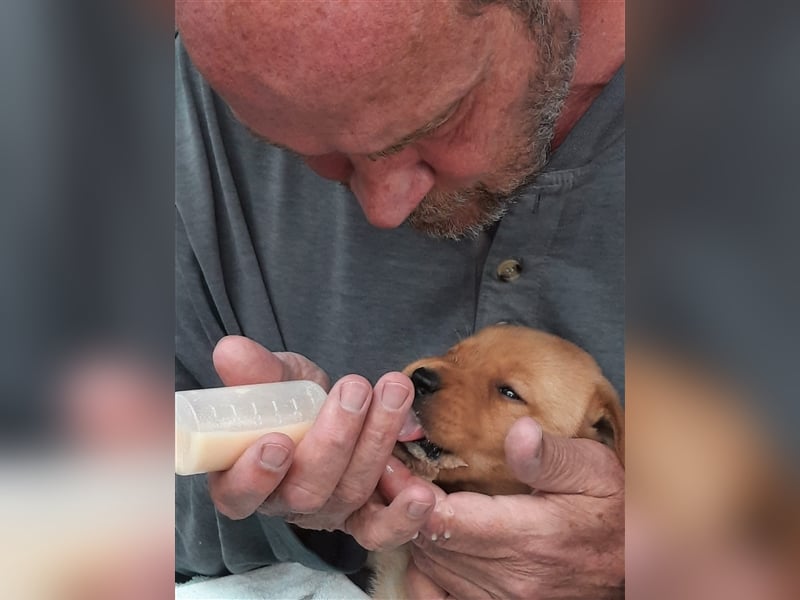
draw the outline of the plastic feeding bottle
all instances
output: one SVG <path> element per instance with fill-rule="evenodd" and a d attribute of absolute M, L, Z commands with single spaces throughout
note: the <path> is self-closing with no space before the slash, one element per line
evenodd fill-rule
<path fill-rule="evenodd" d="M 270 432 L 283 432 L 297 442 L 305 435 L 316 417 L 327 395 L 319 385 L 310 381 L 293 381 L 175 392 L 175 474 L 188 475 L 223 470 L 230 468 L 246 448 L 263 435 Z"/>

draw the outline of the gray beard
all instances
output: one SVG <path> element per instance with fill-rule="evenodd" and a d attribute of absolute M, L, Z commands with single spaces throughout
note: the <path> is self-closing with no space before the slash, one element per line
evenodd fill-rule
<path fill-rule="evenodd" d="M 566 40 L 554 43 L 554 24 L 550 23 L 547 34 L 541 37 L 540 60 L 543 64 L 541 72 L 531 80 L 528 90 L 528 107 L 522 119 L 519 149 L 511 153 L 513 158 L 499 171 L 498 178 L 503 184 L 490 187 L 482 182 L 469 189 L 449 193 L 432 191 L 424 198 L 407 219 L 410 226 L 434 238 L 455 240 L 478 237 L 485 229 L 500 221 L 515 200 L 514 193 L 535 178 L 547 164 L 556 124 L 568 95 L 575 66 L 579 34 L 573 30 L 563 30 Z M 461 213 L 474 212 L 468 219 Z"/>

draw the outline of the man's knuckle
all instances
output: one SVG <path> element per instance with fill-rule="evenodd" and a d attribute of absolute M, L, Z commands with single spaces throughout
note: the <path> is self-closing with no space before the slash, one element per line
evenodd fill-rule
<path fill-rule="evenodd" d="M 352 507 L 360 507 L 367 501 L 371 493 L 370 491 L 364 489 L 362 484 L 346 482 L 342 482 L 336 490 L 334 494 L 336 498 L 342 505 Z"/>
<path fill-rule="evenodd" d="M 356 436 L 354 432 L 345 427 L 337 428 L 339 427 L 327 431 L 323 442 L 325 449 L 325 453 L 330 456 L 348 456 L 352 453 Z"/>
<path fill-rule="evenodd" d="M 374 524 L 372 518 L 364 518 L 364 515 L 359 512 L 355 512 L 345 519 L 345 529 L 361 546 L 370 551 L 380 550 L 379 545 L 375 539 L 373 533 Z"/>
<path fill-rule="evenodd" d="M 374 453 L 384 448 L 391 448 L 394 444 L 394 439 L 385 429 L 376 427 L 365 427 L 362 431 L 360 438 L 361 444 Z"/>
<path fill-rule="evenodd" d="M 310 514 L 319 512 L 325 505 L 328 499 L 327 495 L 320 491 L 303 487 L 298 485 L 287 487 L 283 492 L 283 496 L 285 503 L 291 512 L 303 514 Z"/>
<path fill-rule="evenodd" d="M 374 528 L 369 527 L 361 532 L 357 539 L 358 539 L 360 545 L 371 551 L 380 551 L 385 549 L 379 538 L 375 535 Z"/>
<path fill-rule="evenodd" d="M 221 489 L 217 486 L 210 483 L 209 486 L 209 494 L 213 504 L 218 512 L 227 517 L 233 519 L 242 518 L 238 516 L 240 511 L 236 510 L 236 503 L 234 497 L 234 495 Z"/>
<path fill-rule="evenodd" d="M 213 499 L 214 504 L 218 512 L 230 519 L 235 520 L 240 520 L 248 516 L 239 506 L 233 502 L 219 499 Z"/>
<path fill-rule="evenodd" d="M 400 538 L 394 529 L 391 525 L 387 526 L 383 520 L 379 519 L 368 519 L 360 523 L 357 532 L 354 536 L 362 546 L 373 551 L 387 551 L 396 548 L 406 541 Z"/>

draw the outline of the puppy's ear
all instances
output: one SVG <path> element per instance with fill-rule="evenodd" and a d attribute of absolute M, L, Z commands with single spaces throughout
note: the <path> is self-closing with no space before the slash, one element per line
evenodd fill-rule
<path fill-rule="evenodd" d="M 624 428 L 624 415 L 616 392 L 608 381 L 602 380 L 598 386 L 589 404 L 583 425 L 577 437 L 593 439 L 602 443 L 614 450 L 623 467 L 625 463 Z"/>

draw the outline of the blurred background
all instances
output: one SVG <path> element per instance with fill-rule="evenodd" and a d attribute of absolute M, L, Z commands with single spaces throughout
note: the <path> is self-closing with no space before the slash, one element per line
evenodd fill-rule
<path fill-rule="evenodd" d="M 112 0 L 9 0 L 0 7 L 0 203 L 0 323 L 4 334 L 0 352 L 0 577 L 6 598 L 153 598 L 173 596 L 172 439 L 173 24 L 171 3 Z M 799 368 L 798 192 L 795 184 L 800 156 L 800 88 L 798 12 L 793 3 L 695 0 L 643 0 L 628 3 L 627 285 L 628 290 L 627 407 L 628 455 L 627 593 L 632 599 L 800 598 L 798 500 L 799 409 L 795 381 Z"/>
<path fill-rule="evenodd" d="M 800 87 L 797 3 L 691 0 L 641 1 L 627 3 L 627 68 L 626 349 L 627 501 L 626 586 L 629 598 L 676 599 L 800 599 L 800 501 L 798 475 L 800 405 L 797 394 L 800 281 L 798 274 L 798 194 L 796 178 L 800 146 Z"/>
<path fill-rule="evenodd" d="M 0 596 L 4 598 L 135 599 L 173 597 L 174 575 L 172 376 L 173 316 L 173 23 L 171 2 L 120 0 L 10 0 L 0 5 L 0 200 L 0 325 L 3 336 L 0 352 Z"/>

